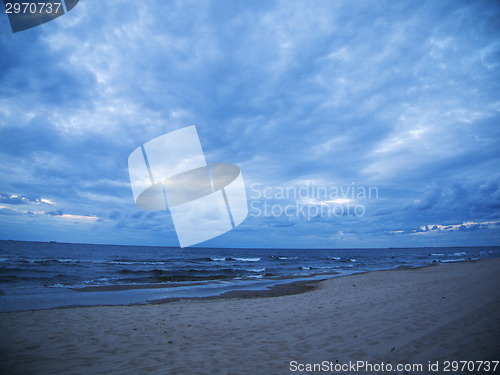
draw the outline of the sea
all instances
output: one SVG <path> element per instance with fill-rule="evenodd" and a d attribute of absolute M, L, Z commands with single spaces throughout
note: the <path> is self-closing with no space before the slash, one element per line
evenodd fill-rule
<path fill-rule="evenodd" d="M 0 241 L 0 312 L 34 310 L 75 306 L 145 304 L 158 300 L 173 298 L 188 298 L 216 296 L 233 290 L 264 290 L 273 286 L 297 280 L 318 280 L 377 270 L 420 267 L 435 264 L 500 257 L 500 247 L 431 247 L 409 248 L 333 249 L 265 249 L 191 248 L 82 244 L 46 242 Z"/>

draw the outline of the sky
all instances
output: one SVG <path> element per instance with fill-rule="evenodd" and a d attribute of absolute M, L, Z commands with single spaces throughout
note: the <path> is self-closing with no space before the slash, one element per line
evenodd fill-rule
<path fill-rule="evenodd" d="M 145 211 L 135 206 L 128 171 L 128 158 L 133 150 L 156 137 L 195 124 L 207 162 L 238 164 L 246 186 L 249 214 L 245 221 L 231 231 L 196 246 L 213 247 L 334 248 L 500 245 L 500 3 L 495 1 L 244 1 L 240 0 L 200 1 L 112 1 L 82 0 L 73 10 L 51 22 L 13 34 L 6 15 L 0 15 L 0 239 L 116 244 L 175 246 L 179 244 L 169 210 Z"/>

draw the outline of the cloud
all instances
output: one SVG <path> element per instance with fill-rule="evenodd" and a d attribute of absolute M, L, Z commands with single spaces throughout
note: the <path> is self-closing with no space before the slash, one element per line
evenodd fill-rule
<path fill-rule="evenodd" d="M 45 213 L 46 215 L 55 216 L 61 216 L 63 215 L 63 211 L 61 208 L 60 210 L 47 212 Z"/>
<path fill-rule="evenodd" d="M 23 196 L 0 193 L 0 203 L 3 203 L 13 205 L 22 205 L 34 203 L 35 204 L 40 204 L 51 205 L 55 203 L 48 199 Z"/>

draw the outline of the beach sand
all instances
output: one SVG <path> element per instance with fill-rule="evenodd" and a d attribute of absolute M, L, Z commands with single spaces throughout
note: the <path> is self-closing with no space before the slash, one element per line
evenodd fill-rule
<path fill-rule="evenodd" d="M 0 373 L 11 374 L 261 374 L 289 374 L 291 360 L 305 365 L 327 361 L 339 364 L 360 360 L 372 363 L 410 364 L 440 361 L 441 368 L 445 360 L 500 360 L 500 258 L 482 261 L 447 264 L 416 269 L 381 271 L 336 278 L 317 283 L 315 288 L 302 284 L 297 290 L 302 294 L 250 298 L 254 293 L 212 299 L 184 300 L 147 305 L 82 307 L 0 314 Z"/>

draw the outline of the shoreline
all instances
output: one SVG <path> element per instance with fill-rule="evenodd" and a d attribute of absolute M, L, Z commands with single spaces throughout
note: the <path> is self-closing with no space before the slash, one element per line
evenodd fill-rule
<path fill-rule="evenodd" d="M 43 309 L 39 310 L 44 310 L 74 308 L 88 308 L 96 306 L 138 306 L 152 304 L 160 304 L 187 300 L 191 301 L 202 300 L 235 299 L 270 298 L 301 294 L 317 289 L 321 283 L 328 280 L 378 272 L 405 271 L 415 270 L 449 264 L 485 261 L 490 259 L 485 259 L 481 260 L 471 260 L 433 264 L 418 266 L 400 266 L 395 268 L 365 271 L 360 271 L 348 274 L 341 274 L 337 272 L 321 273 L 317 273 L 309 275 L 287 276 L 270 279 L 279 281 L 284 280 L 290 280 L 286 282 L 272 285 L 263 289 L 246 289 L 230 290 L 217 295 L 213 295 L 201 297 L 172 297 L 153 299 L 138 303 L 134 303 L 111 305 L 72 305 Z M 173 288 L 179 287 L 175 285 L 163 284 L 142 284 L 138 285 L 125 285 L 93 286 L 81 288 L 67 288 L 79 292 L 90 292 L 97 291 L 108 292 L 132 290 Z M 314 280 L 301 280 L 299 279 L 314 277 L 323 275 L 332 277 Z M 178 286 L 185 286 L 204 285 L 200 283 L 190 283 Z M 37 310 L 21 310 L 24 311 L 39 311 Z"/>
<path fill-rule="evenodd" d="M 259 280 L 278 282 L 269 286 L 263 285 L 256 289 L 233 289 L 217 294 L 212 294 L 205 296 L 188 296 L 145 299 L 138 302 L 131 302 L 100 304 L 102 303 L 88 304 L 69 303 L 63 305 L 43 308 L 31 309 L 22 309 L 10 311 L 0 311 L 0 314 L 12 313 L 26 311 L 39 311 L 57 309 L 86 308 L 112 306 L 139 306 L 151 304 L 159 304 L 185 300 L 209 300 L 241 298 L 243 299 L 254 298 L 269 298 L 306 293 L 319 287 L 322 282 L 333 279 L 349 277 L 357 275 L 384 272 L 419 270 L 431 267 L 461 263 L 471 263 L 487 261 L 500 258 L 488 258 L 484 259 L 474 259 L 452 262 L 435 263 L 419 266 L 399 266 L 394 268 L 362 271 L 346 274 L 341 274 L 337 272 L 315 273 L 308 275 L 284 276 L 263 278 Z M 65 289 L 84 294 L 93 292 L 106 293 L 148 290 L 175 289 L 180 287 L 199 286 L 207 285 L 199 282 L 193 282 L 179 285 L 165 284 L 119 284 L 96 286 L 91 286 L 80 288 L 67 288 Z M 315 279 L 310 278 L 328 276 L 330 277 Z M 217 281 L 213 284 L 217 285 Z M 285 282 L 279 282 L 285 280 Z"/>
<path fill-rule="evenodd" d="M 205 285 L 205 282 L 190 282 L 186 283 L 173 283 L 167 284 L 163 283 L 151 284 L 119 284 L 103 285 L 79 287 L 66 288 L 77 292 L 93 292 L 97 291 L 102 292 L 107 292 L 122 291 L 138 289 L 163 289 L 191 286 Z M 278 281 L 285 280 L 297 280 L 320 276 L 325 276 L 340 275 L 340 272 L 327 272 L 323 273 L 313 273 L 309 275 L 294 275 L 271 277 L 263 277 L 258 280 Z M 227 280 L 221 279 L 223 280 L 212 280 L 213 283 L 220 283 L 226 281 L 235 281 L 231 279 Z M 252 279 L 240 279 L 243 281 L 247 281 Z M 346 274 L 341 276 L 347 276 Z M 294 281 L 290 281 L 292 284 Z"/>

